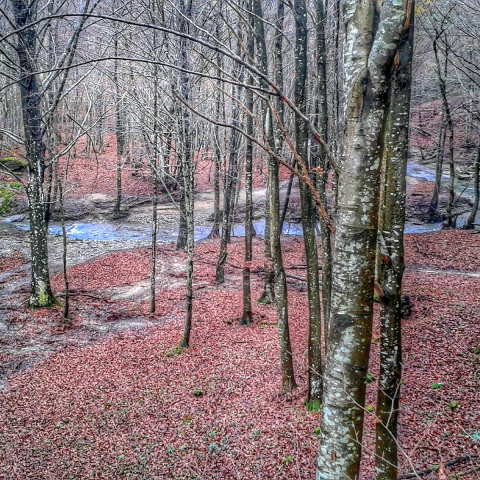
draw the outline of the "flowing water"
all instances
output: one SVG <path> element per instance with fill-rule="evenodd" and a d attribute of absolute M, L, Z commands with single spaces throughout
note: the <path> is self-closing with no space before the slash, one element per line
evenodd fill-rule
<path fill-rule="evenodd" d="M 151 239 L 151 226 L 130 224 L 104 223 L 86 223 L 77 222 L 66 224 L 66 233 L 68 238 L 76 240 L 94 240 L 108 242 L 131 240 L 141 243 L 149 243 Z M 407 175 L 411 177 L 434 181 L 435 177 L 435 169 L 414 163 L 408 163 Z M 433 232 L 441 230 L 442 226 L 441 222 L 429 224 L 415 224 L 406 222 L 405 229 L 405 234 L 416 234 Z M 158 231 L 157 237 L 159 243 L 168 243 L 177 241 L 178 231 L 177 227 L 161 226 Z M 17 215 L 4 220 L 3 228 L 9 228 L 4 224 L 9 224 L 23 230 L 29 230 L 29 222 Z M 295 223 L 285 223 L 283 229 L 283 235 L 301 236 L 303 233 L 301 224 Z M 207 237 L 211 230 L 211 226 L 195 226 L 195 240 L 199 241 Z M 54 235 L 62 235 L 62 229 L 60 223 L 52 222 L 49 227 L 49 234 Z M 255 231 L 259 235 L 263 235 L 265 227 L 265 219 L 254 222 Z M 244 225 L 235 223 L 233 235 L 239 237 L 244 236 Z M 459 191 L 463 191 L 465 187 L 458 186 Z M 470 194 L 468 187 L 464 194 Z"/>

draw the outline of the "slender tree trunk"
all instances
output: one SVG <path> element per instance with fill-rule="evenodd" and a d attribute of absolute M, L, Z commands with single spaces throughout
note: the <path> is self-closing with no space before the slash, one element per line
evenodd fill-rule
<path fill-rule="evenodd" d="M 183 177 L 183 187 L 184 209 L 186 232 L 187 268 L 186 297 L 186 316 L 184 333 L 179 346 L 183 348 L 189 346 L 193 315 L 193 281 L 194 259 L 194 166 L 194 160 L 192 142 L 190 127 L 191 118 L 190 111 L 185 107 L 181 107 L 181 121 L 180 129 L 182 133 L 182 146 L 184 150 L 181 154 L 181 169 Z M 190 82 L 187 74 L 182 74 L 181 81 L 181 89 L 183 97 L 187 102 L 190 92 Z M 182 0 L 182 5 L 183 13 L 186 18 L 191 18 L 193 0 Z M 182 40 L 181 56 L 184 68 L 188 67 L 187 52 L 188 44 L 186 40 Z M 187 20 L 182 17 L 181 26 L 181 31 L 188 32 L 188 27 Z"/>
<path fill-rule="evenodd" d="M 474 167 L 474 201 L 471 212 L 468 218 L 466 229 L 473 229 L 475 225 L 474 225 L 479 205 L 480 189 L 480 143 L 477 148 L 477 154 L 475 158 Z"/>
<path fill-rule="evenodd" d="M 180 133 L 184 150 L 180 155 L 177 168 L 177 176 L 180 186 L 180 198 L 179 203 L 180 217 L 179 230 L 176 249 L 181 250 L 188 250 L 188 228 L 186 191 L 189 186 L 184 184 L 186 178 L 188 178 L 188 172 L 183 171 L 185 165 L 190 165 L 191 158 L 183 158 L 182 155 L 189 157 L 193 154 L 187 147 L 190 143 L 191 139 L 190 124 L 186 120 L 183 125 L 180 125 Z M 188 102 L 190 95 L 190 84 L 188 76 L 185 72 L 181 72 L 180 77 L 181 90 L 183 98 Z M 180 62 L 182 69 L 188 69 L 188 48 L 186 40 L 181 40 Z M 191 17 L 191 0 L 182 0 L 181 4 L 187 17 Z M 188 33 L 189 27 L 187 20 L 181 16 L 180 27 L 180 31 Z M 183 117 L 190 114 L 182 107 L 180 107 Z"/>
<path fill-rule="evenodd" d="M 156 266 L 157 254 L 156 250 L 157 240 L 158 218 L 158 214 L 157 210 L 158 206 L 158 181 L 159 171 L 158 173 L 159 164 L 158 160 L 159 156 L 158 107 L 158 68 L 156 64 L 154 67 L 154 104 L 153 108 L 154 112 L 153 139 L 153 155 L 151 155 L 151 162 L 152 184 L 153 189 L 152 194 L 152 223 L 151 266 L 150 289 L 150 313 L 155 313 L 156 309 Z M 155 34 L 154 40 L 156 46 L 156 36 Z"/>
<path fill-rule="evenodd" d="M 366 385 L 365 379 L 368 369 L 373 317 L 373 299 L 378 218 L 379 172 L 382 153 L 380 148 L 384 124 L 385 102 L 391 79 L 391 69 L 400 39 L 404 31 L 408 0 L 385 0 L 381 5 L 374 1 L 347 0 L 345 5 L 346 37 L 345 67 L 346 73 L 347 103 L 344 159 L 339 184 L 339 201 L 333 257 L 331 314 L 324 382 L 323 414 L 319 438 L 320 446 L 317 467 L 317 480 L 358 479 L 360 467 Z"/>
<path fill-rule="evenodd" d="M 296 387 L 293 365 L 293 357 L 289 332 L 288 311 L 288 293 L 281 246 L 279 210 L 280 205 L 279 198 L 279 170 L 278 163 L 270 156 L 268 165 L 270 182 L 270 201 L 271 239 L 273 263 L 275 275 L 275 301 L 277 308 L 277 320 L 278 324 L 282 378 L 282 391 L 288 392 Z"/>
<path fill-rule="evenodd" d="M 384 293 L 384 297 L 380 299 L 380 371 L 376 413 L 378 420 L 376 427 L 376 480 L 396 480 L 398 471 L 397 425 L 398 421 L 400 389 L 402 372 L 401 314 L 402 308 L 402 283 L 404 268 L 404 234 L 406 186 L 406 176 L 409 142 L 409 129 L 414 31 L 414 6 L 413 4 L 409 27 L 399 49 L 394 67 L 392 84 L 388 101 L 383 146 L 383 160 L 385 167 L 383 202 L 379 216 L 379 242 L 382 259 L 378 274 L 378 281 Z"/>
<path fill-rule="evenodd" d="M 247 139 L 246 147 L 245 166 L 245 251 L 243 273 L 243 314 L 240 323 L 244 325 L 250 325 L 252 321 L 252 307 L 250 274 L 251 270 L 252 254 L 253 222 L 253 183 L 252 179 L 253 149 L 252 141 Z M 247 92 L 246 106 L 252 115 L 247 114 L 246 125 L 247 134 L 253 137 L 253 110 L 254 106 L 253 97 L 253 90 L 249 89 Z M 249 32 L 248 39 L 248 53 L 251 58 L 254 58 L 254 41 L 253 32 Z M 254 23 L 253 16 L 250 13 L 249 22 L 253 31 Z M 253 76 L 250 74 L 248 78 L 248 84 L 253 85 L 254 81 Z M 248 10 L 252 13 L 252 0 L 248 0 Z"/>
<path fill-rule="evenodd" d="M 54 174 L 53 165 L 49 163 L 48 167 L 48 176 L 46 189 L 45 210 L 45 221 L 47 230 L 48 232 L 48 227 L 52 216 L 53 204 L 53 196 L 52 198 L 54 179 Z"/>
<path fill-rule="evenodd" d="M 268 161 L 268 182 L 270 234 L 271 257 L 273 261 L 273 269 L 275 276 L 275 300 L 277 308 L 277 316 L 279 335 L 280 354 L 282 377 L 282 390 L 287 393 L 296 387 L 294 375 L 292 350 L 289 332 L 288 311 L 288 294 L 281 247 L 279 183 L 279 165 L 273 157 L 269 156 Z M 268 73 L 267 52 L 261 0 L 253 0 L 253 8 L 255 16 L 256 35 L 260 61 L 260 66 L 263 72 Z M 273 123 L 273 114 L 264 101 L 262 106 L 266 120 L 266 131 L 268 144 L 275 151 L 275 137 Z M 263 84 L 264 89 L 269 87 Z"/>
<path fill-rule="evenodd" d="M 447 44 L 445 51 L 445 63 L 444 76 L 442 73 L 438 49 L 438 37 L 436 37 L 433 44 L 436 63 L 436 68 L 443 105 L 443 112 L 445 113 L 446 129 L 448 129 L 449 135 L 449 200 L 447 204 L 447 226 L 452 228 L 453 224 L 452 211 L 455 198 L 454 185 L 455 175 L 454 152 L 454 129 L 452 116 L 447 94 L 446 78 L 448 71 L 448 56 L 449 48 Z M 437 176 L 439 175 L 440 179 L 436 178 L 435 192 L 437 196 L 437 202 L 438 204 L 439 185 L 437 190 L 437 184 L 440 185 L 442 172 L 441 168 L 439 173 L 437 169 Z M 441 154 L 443 158 L 445 138 L 443 138 L 442 150 Z M 445 131 L 444 136 L 447 135 Z"/>
<path fill-rule="evenodd" d="M 26 190 L 29 207 L 30 222 L 31 266 L 32 277 L 31 282 L 30 306 L 34 308 L 41 307 L 48 307 L 58 303 L 53 295 L 50 284 L 48 261 L 47 227 L 45 222 L 44 183 L 45 159 L 45 146 L 43 141 L 42 124 L 38 78 L 34 73 L 37 69 L 35 62 L 36 56 L 37 40 L 35 27 L 23 28 L 28 24 L 32 23 L 36 17 L 37 1 L 29 2 L 22 0 L 12 0 L 16 26 L 20 30 L 18 34 L 17 52 L 20 70 L 20 87 L 26 155 L 28 163 L 28 181 Z"/>
<path fill-rule="evenodd" d="M 455 184 L 455 172 L 454 149 L 454 132 L 453 123 L 451 117 L 448 122 L 449 136 L 449 198 L 446 209 L 447 215 L 447 227 L 454 227 L 453 214 L 453 208 L 455 200 L 455 192 L 454 188 Z"/>
<path fill-rule="evenodd" d="M 62 231 L 63 249 L 62 256 L 63 278 L 64 281 L 65 293 L 63 311 L 63 315 L 65 319 L 69 318 L 70 305 L 69 286 L 69 282 L 67 270 L 67 237 L 65 223 L 64 198 L 64 189 L 60 178 L 57 174 L 57 179 L 59 195 L 60 210 Z M 66 182 L 68 163 L 68 161 L 65 172 L 65 180 Z M 54 162 L 58 164 L 58 161 Z"/>
<path fill-rule="evenodd" d="M 442 113 L 440 121 L 439 137 L 438 139 L 436 161 L 436 169 L 434 189 L 430 203 L 428 211 L 428 216 L 431 220 L 436 213 L 438 206 L 439 196 L 441 187 L 443 168 L 443 164 L 444 152 L 446 137 L 446 116 L 445 111 L 442 106 Z"/>
<path fill-rule="evenodd" d="M 216 271 L 216 283 L 222 283 L 225 281 L 224 274 L 224 266 L 226 262 L 228 253 L 227 248 L 230 238 L 230 233 L 234 216 L 234 207 L 237 184 L 239 179 L 238 164 L 239 136 L 237 130 L 231 128 L 230 133 L 229 159 L 228 160 L 227 177 L 224 183 L 224 191 L 223 214 L 222 227 L 219 258 L 217 262 Z M 238 102 L 233 99 L 232 106 L 232 125 L 238 127 L 240 115 L 240 110 Z M 237 98 L 240 98 L 241 89 L 238 85 L 235 89 Z M 237 67 L 236 78 L 241 77 L 239 68 Z M 240 45 L 237 46 L 238 54 L 241 54 Z"/>
<path fill-rule="evenodd" d="M 269 175 L 267 179 L 265 205 L 264 254 L 265 261 L 264 266 L 264 289 L 262 294 L 258 301 L 259 303 L 270 304 L 274 302 L 275 298 L 275 275 L 273 264 L 271 237 L 271 216 L 270 197 L 271 179 Z M 283 34 L 278 33 L 283 31 L 284 11 L 284 2 L 277 2 L 277 12 L 276 25 L 279 30 L 275 39 L 274 53 L 275 61 L 275 76 L 277 84 L 283 85 L 283 67 L 282 46 Z M 255 38 L 258 45 L 260 60 L 260 65 L 265 74 L 268 69 L 263 20 L 263 12 L 261 1 L 253 0 L 253 7 L 254 15 L 256 15 L 255 28 Z M 267 109 L 265 104 L 262 104 L 262 115 L 265 127 L 267 130 Z M 277 106 L 279 114 L 283 116 L 283 106 L 277 101 Z M 281 142 L 276 145 L 281 152 Z"/>
<path fill-rule="evenodd" d="M 277 85 L 282 89 L 284 88 L 283 61 L 283 30 L 285 18 L 285 7 L 284 2 L 277 2 L 277 12 L 275 25 L 277 30 L 274 47 L 275 73 L 275 80 Z M 291 173 L 288 184 L 280 221 L 280 233 L 283 234 L 283 228 L 289 204 L 294 178 L 294 174 Z M 275 133 L 277 150 L 281 155 L 283 152 L 283 133 L 278 127 Z M 282 99 L 278 98 L 277 97 L 275 105 L 281 123 L 284 124 L 284 105 Z M 293 166 L 296 167 L 296 161 L 293 159 Z"/>
<path fill-rule="evenodd" d="M 312 194 L 308 187 L 300 181 L 301 212 L 303 235 L 305 248 L 309 315 L 309 338 L 308 349 L 309 371 L 309 383 L 307 399 L 310 408 L 318 408 L 321 402 L 323 390 L 322 369 L 322 344 L 321 311 L 318 266 L 318 252 L 316 238 L 316 210 L 314 206 Z M 306 114 L 307 100 L 306 88 L 307 68 L 307 13 L 305 0 L 294 0 L 295 10 L 296 40 L 295 47 L 295 103 L 302 112 Z M 304 121 L 296 115 L 295 123 L 296 150 L 304 163 L 309 167 L 308 150 L 308 130 Z"/>
<path fill-rule="evenodd" d="M 116 123 L 115 127 L 116 141 L 116 199 L 113 211 L 114 215 L 118 215 L 121 209 L 122 193 L 122 163 L 125 147 L 125 122 L 123 116 L 124 115 L 123 108 L 123 104 L 121 96 L 118 71 L 118 60 L 114 60 L 114 68 L 113 79 L 115 84 L 116 100 Z M 114 38 L 114 53 L 117 58 L 118 55 L 118 33 L 115 33 Z"/>
<path fill-rule="evenodd" d="M 316 127 L 321 137 L 326 139 L 328 135 L 328 113 L 327 90 L 327 58 L 325 36 L 326 14 L 322 0 L 317 0 L 316 4 L 317 16 L 316 38 L 317 48 L 317 79 Z M 322 243 L 322 296 L 324 323 L 324 332 L 325 341 L 328 337 L 328 324 L 330 316 L 332 269 L 332 242 L 331 233 L 321 216 L 320 218 L 320 231 Z M 316 183 L 318 195 L 323 205 L 327 206 L 327 201 L 326 190 L 329 170 L 325 160 L 325 153 L 317 144 L 313 152 L 317 159 L 316 163 L 319 170 L 319 177 Z M 332 138 L 336 135 L 333 131 Z"/>
<path fill-rule="evenodd" d="M 285 222 L 286 216 L 288 210 L 289 202 L 291 194 L 293 184 L 293 180 L 295 175 L 292 172 L 289 177 L 289 180 L 287 185 L 287 189 L 286 193 L 280 221 L 280 230 L 283 235 L 283 227 Z M 294 161 L 294 169 L 296 164 Z"/>
<path fill-rule="evenodd" d="M 187 159 L 191 163 L 184 163 L 182 170 L 184 173 L 185 197 L 185 207 L 187 227 L 187 271 L 186 294 L 186 317 L 184 333 L 180 343 L 180 348 L 188 347 L 190 343 L 190 336 L 192 327 L 193 313 L 193 283 L 194 261 L 194 168 L 191 155 L 187 156 L 186 155 L 181 158 Z M 186 148 L 191 148 L 190 143 L 187 143 Z"/>
<path fill-rule="evenodd" d="M 207 238 L 220 238 L 220 224 L 221 220 L 220 201 L 220 175 L 222 154 L 220 146 L 220 130 L 217 124 L 214 128 L 214 215 L 212 229 Z M 222 97 L 221 84 L 221 80 L 217 80 L 217 84 L 216 115 L 217 121 L 220 121 Z M 221 67 L 221 55 L 217 54 L 217 64 Z M 220 22 L 218 22 L 216 30 L 217 38 L 220 36 L 219 26 Z M 220 72 L 218 74 L 220 77 Z"/>

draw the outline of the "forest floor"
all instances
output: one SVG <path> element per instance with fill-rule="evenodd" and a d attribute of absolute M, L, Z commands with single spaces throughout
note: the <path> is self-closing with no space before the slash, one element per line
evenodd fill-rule
<path fill-rule="evenodd" d="M 281 394 L 275 308 L 254 302 L 254 324 L 249 328 L 240 326 L 242 290 L 243 239 L 236 238 L 230 247 L 224 286 L 215 284 L 215 265 L 218 255 L 218 240 L 203 241 L 196 245 L 193 330 L 190 349 L 177 349 L 183 331 L 185 279 L 185 256 L 171 244 L 158 245 L 157 313 L 149 314 L 150 250 L 147 243 L 128 240 L 105 242 L 90 240 L 68 240 L 68 272 L 71 290 L 71 319 L 66 323 L 59 308 L 32 311 L 27 308 L 30 269 L 28 234 L 11 226 L 3 228 L 0 222 L 0 434 L 0 479 L 11 480 L 30 478 L 57 479 L 303 479 L 314 478 L 320 414 L 305 410 L 308 335 L 303 238 L 286 237 L 282 239 L 289 286 L 289 308 L 296 377 L 299 388 L 289 395 Z M 409 315 L 404 320 L 404 382 L 401 395 L 400 435 L 402 472 L 420 470 L 461 458 L 464 460 L 420 477 L 428 480 L 449 478 L 480 479 L 480 397 L 480 314 L 480 234 L 458 231 L 441 231 L 436 233 L 406 236 L 406 270 L 404 287 Z M 124 175 L 124 207 L 128 215 L 116 220 L 110 218 L 115 196 L 115 159 L 113 142 L 101 162 L 93 163 L 81 157 L 72 164 L 67 211 L 69 220 L 112 222 L 134 228 L 151 222 L 150 183 L 147 176 Z M 200 160 L 197 173 L 196 224 L 209 225 L 213 201 L 211 161 Z M 421 224 L 433 190 L 433 182 L 409 176 L 407 193 L 408 221 Z M 61 237 L 49 238 L 53 288 L 61 300 L 64 289 L 61 268 Z M 367 413 L 362 480 L 373 478 L 374 415 Z M 176 225 L 179 216 L 167 194 L 160 197 L 159 220 L 161 229 Z M 262 216 L 265 173 L 256 166 L 256 215 Z M 371 373 L 378 378 L 378 316 L 376 312 L 371 357 Z M 14 201 L 12 214 L 25 212 L 25 198 L 19 194 Z M 263 259 L 263 240 L 254 238 L 254 259 Z M 295 222 L 299 208 L 298 193 L 293 189 L 291 219 Z M 254 299 L 261 295 L 262 275 L 253 275 Z M 375 406 L 375 384 L 367 385 L 367 405 Z M 442 190 L 439 211 L 444 214 L 448 191 Z M 457 203 L 458 213 L 470 206 L 468 197 Z M 252 266 L 260 272 L 263 263 L 259 260 Z M 282 181 L 285 186 L 288 174 L 282 171 Z"/>
<path fill-rule="evenodd" d="M 4 382 L 0 415 L 0 477 L 8 480 L 30 478 L 221 479 L 313 479 L 320 414 L 308 412 L 304 406 L 307 377 L 307 302 L 302 267 L 304 263 L 302 238 L 285 237 L 283 241 L 289 284 L 290 321 L 298 389 L 288 395 L 281 394 L 275 308 L 254 303 L 254 323 L 250 328 L 237 325 L 241 312 L 241 267 L 243 263 L 243 241 L 236 238 L 230 248 L 224 286 L 214 283 L 218 241 L 204 241 L 196 246 L 195 269 L 194 323 L 190 349 L 177 349 L 183 329 L 184 309 L 185 255 L 170 245 L 158 246 L 158 287 L 157 314 L 148 314 L 149 249 L 143 248 L 110 253 L 69 268 L 72 296 L 71 322 L 65 323 L 59 310 L 27 310 L 28 288 L 18 288 L 2 297 L 1 363 L 9 370 L 8 382 Z M 480 255 L 480 235 L 458 231 L 443 231 L 432 234 L 406 236 L 405 293 L 410 299 L 411 313 L 404 321 L 404 382 L 401 395 L 400 437 L 402 473 L 480 454 L 480 356 L 472 350 L 480 344 Z M 476 456 L 445 469 L 447 477 L 439 477 L 439 470 L 422 479 L 459 478 L 470 480 L 480 478 Z M 13 272 L 19 277 L 28 278 L 27 258 L 21 254 L 0 260 L 1 275 Z M 368 413 L 364 443 L 366 452 L 362 478 L 371 480 L 374 416 Z M 370 373 L 378 377 L 378 319 L 376 315 Z M 262 275 L 253 275 L 254 299 L 261 295 Z M 375 405 L 375 382 L 368 385 L 367 405 Z M 262 258 L 263 244 L 260 238 L 254 240 L 254 258 Z M 63 290 L 61 273 L 52 278 L 56 293 Z"/>

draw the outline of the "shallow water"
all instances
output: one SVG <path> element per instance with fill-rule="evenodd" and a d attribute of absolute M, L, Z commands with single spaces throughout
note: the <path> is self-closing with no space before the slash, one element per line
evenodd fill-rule
<path fill-rule="evenodd" d="M 436 175 L 435 168 L 423 165 L 413 162 L 409 162 L 407 166 L 407 177 L 420 178 L 434 183 Z M 469 197 L 473 198 L 474 192 L 473 182 L 471 181 L 460 180 L 455 178 L 454 188 L 455 192 L 463 197 Z M 442 183 L 446 186 L 449 179 L 449 175 L 442 173 Z"/>
<path fill-rule="evenodd" d="M 67 237 L 71 239 L 80 240 L 114 241 L 131 240 L 145 243 L 151 241 L 151 235 L 152 231 L 150 226 L 135 226 L 130 224 L 118 225 L 103 223 L 69 223 L 65 225 Z M 158 242 L 163 243 L 176 242 L 178 234 L 178 229 L 161 227 L 158 231 L 157 236 Z M 301 236 L 303 232 L 300 224 L 289 224 L 285 223 L 282 234 L 287 235 Z M 211 230 L 211 226 L 195 226 L 195 240 L 198 241 L 207 237 Z M 12 221 L 12 217 L 5 219 L 4 224 L 9 224 L 23 230 L 29 231 L 29 222 L 22 221 L 20 222 Z M 49 226 L 49 233 L 52 235 L 62 235 L 62 228 L 60 224 L 52 222 Z M 265 221 L 261 220 L 254 222 L 255 231 L 259 235 L 264 235 Z M 234 229 L 233 236 L 244 236 L 244 225 L 240 224 L 235 224 Z"/>
<path fill-rule="evenodd" d="M 151 226 L 110 223 L 85 223 L 78 222 L 66 224 L 67 237 L 76 240 L 93 240 L 109 242 L 130 240 L 142 243 L 147 243 L 151 241 Z M 423 179 L 434 182 L 436 169 L 411 162 L 407 166 L 407 176 Z M 421 225 L 406 223 L 405 228 L 405 234 L 419 234 L 440 231 L 443 223 L 424 224 Z M 157 236 L 159 243 L 165 243 L 176 242 L 178 235 L 178 227 L 160 227 Z M 284 223 L 282 235 L 302 236 L 303 232 L 301 224 L 295 223 Z M 24 220 L 18 221 L 18 217 L 10 217 L 5 219 L 3 225 L 0 222 L 0 228 L 9 228 L 4 224 L 10 224 L 22 230 L 29 230 L 29 222 Z M 199 241 L 207 237 L 211 230 L 211 226 L 195 226 L 195 240 Z M 62 235 L 62 229 L 60 223 L 50 223 L 49 230 L 50 235 Z M 264 235 L 265 219 L 254 222 L 255 231 L 259 235 Z M 233 235 L 239 237 L 244 236 L 244 224 L 235 224 Z M 457 183 L 457 190 L 462 191 L 465 187 Z M 468 195 L 473 188 L 469 187 L 464 195 Z M 444 174 L 443 179 L 449 179 Z"/>
<path fill-rule="evenodd" d="M 93 240 L 109 242 L 131 240 L 141 243 L 147 243 L 151 241 L 151 229 L 149 226 L 117 225 L 101 223 L 72 223 L 66 224 L 66 233 L 68 238 L 76 240 Z M 405 234 L 416 233 L 425 233 L 438 231 L 442 228 L 440 223 L 422 225 L 406 224 L 405 229 Z M 158 229 L 157 238 L 159 243 L 171 243 L 177 240 L 178 233 L 177 229 L 167 228 L 163 227 Z M 301 224 L 295 223 L 285 223 L 283 229 L 283 235 L 302 236 L 303 233 Z M 195 240 L 198 241 L 207 237 L 211 230 L 211 226 L 195 226 Z M 61 225 L 53 222 L 49 227 L 49 233 L 52 235 L 62 235 L 62 230 Z M 20 222 L 10 222 L 7 218 L 5 222 L 20 229 L 27 231 L 29 230 L 29 223 L 24 221 Z M 259 235 L 264 235 L 265 223 L 264 219 L 254 222 L 255 231 Z M 234 229 L 233 236 L 239 237 L 243 237 L 245 232 L 243 224 L 235 224 Z"/>

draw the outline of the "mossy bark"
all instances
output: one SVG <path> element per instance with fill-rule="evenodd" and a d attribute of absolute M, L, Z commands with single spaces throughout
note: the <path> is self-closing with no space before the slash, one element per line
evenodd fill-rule
<path fill-rule="evenodd" d="M 34 73 L 37 69 L 35 64 L 37 39 L 35 27 L 24 28 L 35 20 L 37 3 L 30 4 L 22 0 L 12 0 L 16 24 L 19 31 L 18 36 L 17 52 L 19 61 L 21 82 L 19 82 L 21 95 L 26 154 L 28 165 L 28 182 L 26 192 L 29 205 L 30 225 L 30 238 L 32 266 L 30 305 L 33 308 L 53 306 L 58 303 L 53 294 L 50 284 L 48 261 L 48 253 L 47 230 L 45 219 L 45 207 L 43 190 L 45 166 L 45 146 L 43 140 L 42 117 L 41 113 L 38 77 Z"/>

